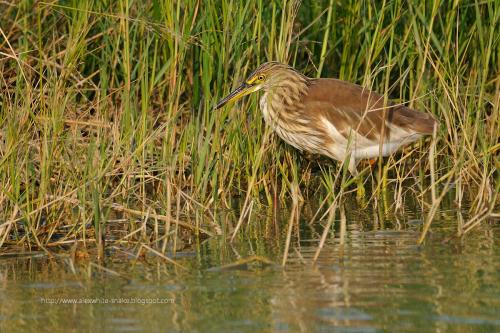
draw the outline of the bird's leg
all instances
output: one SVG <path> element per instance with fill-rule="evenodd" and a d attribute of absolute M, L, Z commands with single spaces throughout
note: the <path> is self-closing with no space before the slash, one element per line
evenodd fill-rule
<path fill-rule="evenodd" d="M 352 153 L 349 162 L 349 170 L 351 174 L 355 179 L 357 186 L 357 199 L 360 200 L 364 198 L 365 194 L 365 190 L 363 180 L 361 176 L 360 178 L 356 167 L 357 166 L 357 162 L 353 154 Z"/>
<path fill-rule="evenodd" d="M 352 153 L 349 160 L 349 164 L 348 169 L 352 176 L 355 177 L 358 175 L 357 169 L 356 167 L 357 163 Z"/>
<path fill-rule="evenodd" d="M 372 169 L 376 166 L 377 158 L 372 158 L 368 160 L 368 163 Z"/>

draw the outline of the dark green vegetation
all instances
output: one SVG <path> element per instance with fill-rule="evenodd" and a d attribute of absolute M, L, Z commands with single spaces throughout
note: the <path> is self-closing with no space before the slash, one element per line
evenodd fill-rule
<path fill-rule="evenodd" d="M 361 205 L 376 205 L 386 212 L 402 211 L 408 195 L 422 207 L 426 220 L 422 230 L 426 232 L 442 200 L 451 196 L 460 210 L 467 201 L 470 219 L 456 224 L 459 236 L 495 216 L 498 190 L 500 111 L 500 6 L 498 1 L 386 1 L 197 1 L 193 0 L 173 1 L 25 1 L 0 1 L 0 244 L 20 244 L 38 248 L 81 239 L 102 244 L 118 228 L 129 233 L 119 240 L 131 244 L 148 244 L 159 250 L 174 249 L 197 233 L 205 234 L 232 233 L 256 210 L 292 202 L 287 248 L 292 234 L 292 222 L 297 220 L 299 198 L 324 203 L 316 219 L 329 209 L 331 222 L 340 201 L 357 191 Z M 280 142 L 264 128 L 256 95 L 223 110 L 213 111 L 214 104 L 259 64 L 272 59 L 287 62 L 310 76 L 336 77 L 366 86 L 418 109 L 433 113 L 441 123 L 434 141 L 428 138 L 383 161 L 373 170 L 366 168 L 356 184 L 331 160 L 312 161 Z M 238 221 L 224 219 L 222 212 L 239 206 Z"/>

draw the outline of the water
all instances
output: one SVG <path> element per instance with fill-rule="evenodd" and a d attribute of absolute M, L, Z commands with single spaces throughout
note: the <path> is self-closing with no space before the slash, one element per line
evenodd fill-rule
<path fill-rule="evenodd" d="M 474 231 L 464 240 L 450 238 L 456 225 L 457 211 L 441 211 L 424 246 L 418 247 L 416 243 L 421 225 L 418 213 L 398 220 L 394 217 L 384 223 L 363 212 L 348 212 L 347 240 L 343 249 L 336 240 L 328 240 L 315 267 L 311 263 L 322 227 L 318 222 L 311 228 L 304 217 L 300 224 L 300 242 L 294 236 L 286 269 L 280 267 L 287 221 L 282 221 L 281 228 L 274 237 L 253 237 L 251 233 L 231 246 L 219 238 L 210 239 L 181 253 L 174 259 L 187 269 L 177 268 L 161 259 L 151 256 L 135 261 L 118 249 L 111 249 L 104 270 L 93 258 L 71 261 L 65 253 L 50 259 L 43 253 L 0 257 L 0 332 L 44 331 L 61 332 L 328 332 L 500 332 L 500 251 L 498 247 L 500 227 L 497 221 L 490 221 Z M 278 264 L 255 261 L 245 265 L 223 266 L 253 255 L 262 256 Z"/>

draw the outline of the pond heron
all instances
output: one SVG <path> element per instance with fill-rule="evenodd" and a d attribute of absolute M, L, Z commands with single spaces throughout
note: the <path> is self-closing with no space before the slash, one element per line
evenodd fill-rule
<path fill-rule="evenodd" d="M 324 155 L 341 162 L 349 160 L 348 169 L 353 176 L 357 174 L 356 166 L 360 159 L 369 159 L 381 156 L 388 156 L 404 145 L 411 143 L 424 135 L 432 134 L 437 122 L 432 115 L 409 108 L 403 105 L 390 102 L 385 103 L 383 96 L 355 84 L 332 78 L 310 78 L 300 73 L 291 67 L 278 62 L 269 62 L 261 65 L 237 88 L 217 104 L 216 109 L 249 94 L 260 90 L 264 92 L 260 100 L 260 106 L 265 122 L 287 143 L 302 151 Z"/>

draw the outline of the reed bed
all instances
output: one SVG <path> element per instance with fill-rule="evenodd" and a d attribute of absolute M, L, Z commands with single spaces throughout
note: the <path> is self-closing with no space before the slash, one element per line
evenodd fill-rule
<path fill-rule="evenodd" d="M 140 1 L 118 0 L 47 1 L 21 0 L 0 2 L 0 246 L 22 245 L 29 249 L 79 243 L 125 244 L 160 253 L 177 250 L 202 238 L 223 234 L 226 241 L 247 237 L 242 228 L 259 210 L 273 212 L 278 204 L 290 206 L 289 226 L 284 226 L 287 252 L 301 201 L 316 201 L 320 207 L 313 220 L 326 219 L 330 227 L 344 199 L 356 195 L 363 205 L 383 206 L 385 211 L 401 211 L 408 195 L 418 202 L 425 216 L 420 243 L 424 240 L 444 198 L 452 197 L 458 209 L 469 211 L 469 219 L 457 222 L 457 236 L 461 236 L 498 215 L 500 127 L 500 5 L 498 1 L 356 1 L 344 0 L 306 1 L 156 0 Z M 310 76 L 335 77 L 362 85 L 435 115 L 441 124 L 432 138 L 427 138 L 380 162 L 376 168 L 365 167 L 360 177 L 354 180 L 333 161 L 304 156 L 282 143 L 263 124 L 256 95 L 216 112 L 213 105 L 260 63 L 270 60 L 285 61 Z M 233 220 L 225 218 L 227 210 L 237 212 Z M 343 234 L 345 238 L 345 214 L 340 210 Z M 324 233 L 318 252 L 327 237 Z"/>

